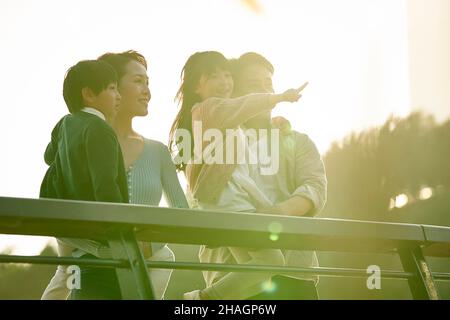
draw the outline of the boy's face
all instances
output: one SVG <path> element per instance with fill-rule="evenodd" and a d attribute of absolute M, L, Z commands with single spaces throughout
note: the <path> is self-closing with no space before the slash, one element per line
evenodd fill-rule
<path fill-rule="evenodd" d="M 117 112 L 119 108 L 121 97 L 117 89 L 117 83 L 112 83 L 107 86 L 107 88 L 102 91 L 97 95 L 92 97 L 91 106 L 97 109 L 102 112 L 105 116 L 106 120 L 109 122 L 114 119 Z"/>

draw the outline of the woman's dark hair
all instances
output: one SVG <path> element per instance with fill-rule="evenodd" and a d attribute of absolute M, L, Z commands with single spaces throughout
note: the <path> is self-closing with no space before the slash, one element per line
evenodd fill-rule
<path fill-rule="evenodd" d="M 175 151 L 175 148 L 181 141 L 175 141 L 177 129 L 186 129 L 190 134 L 191 143 L 190 158 L 193 156 L 193 147 L 194 141 L 192 131 L 192 117 L 191 110 L 195 103 L 201 102 L 201 97 L 195 92 L 197 88 L 200 79 L 202 75 L 208 76 L 218 70 L 230 70 L 228 61 L 220 52 L 214 51 L 207 51 L 203 52 L 197 52 L 190 56 L 184 66 L 180 76 L 181 80 L 181 84 L 176 95 L 175 99 L 181 107 L 172 125 L 169 136 L 169 148 L 170 152 L 181 159 L 184 159 L 183 154 L 183 150 Z M 187 163 L 176 161 L 176 166 L 178 170 L 184 171 Z"/>
<path fill-rule="evenodd" d="M 94 94 L 98 95 L 102 91 L 108 87 L 112 83 L 118 83 L 118 77 L 116 72 L 112 66 L 105 62 L 96 60 L 85 60 L 79 62 L 67 70 L 63 85 L 63 96 L 70 113 L 74 113 L 79 111 L 84 107 L 85 107 L 82 95 L 82 89 L 86 87 L 92 90 Z"/>
<path fill-rule="evenodd" d="M 128 50 L 120 53 L 106 53 L 100 56 L 98 60 L 107 62 L 115 69 L 118 75 L 119 81 L 126 73 L 126 67 L 129 62 L 134 61 L 139 63 L 144 66 L 147 71 L 147 63 L 145 57 L 141 54 L 136 51 L 132 50 Z"/>

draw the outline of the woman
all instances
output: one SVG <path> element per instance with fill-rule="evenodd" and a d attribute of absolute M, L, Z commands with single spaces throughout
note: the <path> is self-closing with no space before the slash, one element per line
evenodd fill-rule
<path fill-rule="evenodd" d="M 120 53 L 107 53 L 98 58 L 107 62 L 117 71 L 119 79 L 118 89 L 122 97 L 119 111 L 113 123 L 113 127 L 116 133 L 121 146 L 128 180 L 128 187 L 130 203 L 149 205 L 159 205 L 163 192 L 170 207 L 188 208 L 188 206 L 183 192 L 178 180 L 172 160 L 166 146 L 159 142 L 145 138 L 132 129 L 132 119 L 137 116 L 146 116 L 148 112 L 148 106 L 151 96 L 148 86 L 147 65 L 145 58 L 134 50 Z M 77 256 L 87 254 L 99 257 L 107 257 L 111 254 L 108 249 L 88 240 L 64 239 L 65 243 L 58 241 L 59 249 L 59 255 L 66 256 L 71 254 Z M 66 285 L 67 275 L 64 267 L 58 266 L 57 271 L 43 295 L 41 299 L 67 299 L 69 292 Z M 174 261 L 174 255 L 167 245 L 155 243 L 149 244 L 141 243 L 145 259 L 160 261 Z M 170 278 L 171 270 L 163 269 L 151 269 L 150 274 L 156 297 L 162 300 Z M 109 287 L 111 295 L 104 298 L 120 298 L 114 269 L 101 269 L 104 275 L 106 270 L 105 283 L 112 279 Z M 82 272 L 81 278 L 98 277 L 97 268 L 85 268 Z M 75 298 L 84 298 L 83 293 L 76 290 Z M 67 243 L 73 244 L 72 248 L 67 246 Z M 73 247 L 82 248 L 73 251 Z"/>
<path fill-rule="evenodd" d="M 296 102 L 300 97 L 301 89 L 290 89 L 281 94 L 264 93 L 247 95 L 239 98 L 230 98 L 233 91 L 233 81 L 227 59 L 219 52 L 210 51 L 194 53 L 187 61 L 182 71 L 182 82 L 177 95 L 181 108 L 171 128 L 169 146 L 171 150 L 178 147 L 178 168 L 184 171 L 187 177 L 189 195 L 194 205 L 202 209 L 219 209 L 224 211 L 255 212 L 259 209 L 254 207 L 250 198 L 260 196 L 253 194 L 252 182 L 249 178 L 249 165 L 237 163 L 234 153 L 235 147 L 227 149 L 226 138 L 218 139 L 204 139 L 197 134 L 215 128 L 221 133 L 233 131 L 234 136 L 237 131 L 238 141 L 246 146 L 246 138 L 241 126 L 250 119 L 271 110 L 280 102 Z M 260 284 L 261 280 L 271 278 L 266 274 L 241 274 L 233 272 L 217 277 L 218 281 L 207 281 L 208 287 L 184 295 L 186 299 L 239 299 L 244 298 L 249 289 Z M 255 264 L 284 265 L 284 257 L 282 251 L 273 249 L 259 250 L 248 248 L 230 248 L 233 258 L 239 263 Z M 234 163 L 220 163 L 212 161 L 206 161 L 206 157 L 215 157 L 221 150 L 228 160 L 232 151 Z M 190 145 L 178 138 L 180 129 L 184 132 L 188 131 L 193 139 Z M 192 130 L 194 126 L 201 125 L 201 130 Z M 226 261 L 228 257 L 223 257 L 222 261 Z"/>

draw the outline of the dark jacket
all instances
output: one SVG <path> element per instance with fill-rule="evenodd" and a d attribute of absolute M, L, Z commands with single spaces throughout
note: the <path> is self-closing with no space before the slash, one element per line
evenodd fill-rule
<path fill-rule="evenodd" d="M 60 120 L 53 130 L 51 136 L 51 141 L 48 145 L 44 155 L 45 161 L 49 166 L 41 185 L 39 197 L 74 200 L 128 203 L 128 197 L 126 177 L 122 153 L 116 135 L 110 126 L 105 121 L 94 115 L 81 111 L 74 114 L 67 115 Z"/>

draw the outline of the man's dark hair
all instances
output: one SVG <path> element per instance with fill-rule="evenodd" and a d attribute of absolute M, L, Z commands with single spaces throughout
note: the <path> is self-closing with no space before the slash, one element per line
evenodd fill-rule
<path fill-rule="evenodd" d="M 70 113 L 74 113 L 85 107 L 82 95 L 82 89 L 87 87 L 92 90 L 94 94 L 98 94 L 105 89 L 112 83 L 117 83 L 118 78 L 116 72 L 108 63 L 96 60 L 85 60 L 79 62 L 67 70 L 63 85 L 63 96 Z"/>
<path fill-rule="evenodd" d="M 256 65 L 257 66 L 261 66 L 267 69 L 272 75 L 274 72 L 274 68 L 271 62 L 261 55 L 257 53 L 253 52 L 248 52 L 243 54 L 237 59 L 230 59 L 230 64 L 234 82 L 234 86 L 235 90 L 234 95 L 240 96 L 242 94 L 241 90 L 244 79 L 242 79 L 243 74 L 243 70 L 248 67 Z"/>
<path fill-rule="evenodd" d="M 251 65 L 257 65 L 262 66 L 266 68 L 273 74 L 274 72 L 274 68 L 270 61 L 269 62 L 266 58 L 259 54 L 254 52 L 247 52 L 240 56 L 237 60 L 238 64 L 243 68 L 244 68 Z"/>

